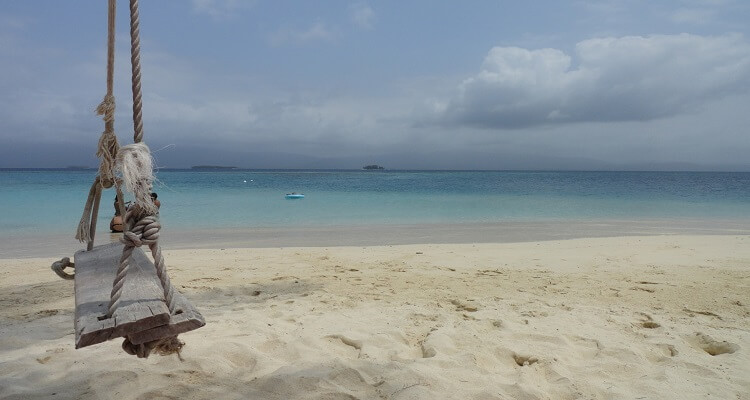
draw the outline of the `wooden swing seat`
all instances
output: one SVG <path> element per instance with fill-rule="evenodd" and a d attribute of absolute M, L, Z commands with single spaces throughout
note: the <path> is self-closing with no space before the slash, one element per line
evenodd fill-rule
<path fill-rule="evenodd" d="M 94 247 L 91 251 L 82 250 L 75 253 L 75 337 L 76 349 L 120 337 L 126 337 L 134 344 L 140 344 L 194 330 L 206 324 L 204 318 L 190 303 L 184 296 L 175 290 L 174 297 L 176 313 L 171 315 L 165 302 L 162 286 L 157 276 L 154 265 L 140 248 L 135 248 L 131 256 L 129 268 L 122 291 L 118 307 L 111 318 L 106 318 L 110 300 L 112 287 L 122 254 L 123 244 L 118 242 Z"/>

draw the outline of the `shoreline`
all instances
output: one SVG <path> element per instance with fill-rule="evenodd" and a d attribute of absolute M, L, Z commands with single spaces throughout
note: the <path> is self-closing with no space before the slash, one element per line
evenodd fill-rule
<path fill-rule="evenodd" d="M 510 243 L 207 249 L 168 249 L 164 251 L 173 284 L 206 316 L 207 326 L 179 337 L 186 342 L 181 363 L 175 356 L 136 359 L 121 352 L 119 339 L 75 351 L 73 343 L 73 282 L 60 279 L 49 268 L 49 258 L 3 259 L 0 274 L 0 394 L 0 398 L 185 398 L 261 398 L 270 400 L 339 398 L 438 399 L 572 398 L 611 399 L 655 398 L 666 399 L 743 398 L 750 389 L 750 238 L 746 235 L 674 235 L 590 238 Z"/>
<path fill-rule="evenodd" d="M 242 229 L 234 228 L 197 228 L 189 230 L 180 230 L 164 227 L 161 236 L 161 245 L 165 249 L 258 248 L 300 247 L 372 246 L 414 244 L 512 243 L 588 238 L 669 235 L 750 235 L 750 219 L 653 219 L 623 220 L 613 219 L 567 220 L 554 220 L 486 222 L 482 223 L 382 224 L 308 227 L 263 227 Z M 0 258 L 64 257 L 67 251 L 67 257 L 86 246 L 74 239 L 72 226 L 69 232 L 59 233 L 0 233 Z M 110 233 L 100 221 L 97 231 L 96 245 L 119 241 L 119 234 Z"/>

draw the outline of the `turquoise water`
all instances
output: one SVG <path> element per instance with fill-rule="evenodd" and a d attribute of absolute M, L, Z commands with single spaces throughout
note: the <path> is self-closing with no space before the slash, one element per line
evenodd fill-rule
<path fill-rule="evenodd" d="M 230 228 L 339 226 L 377 224 L 443 224 L 480 222 L 619 219 L 630 220 L 663 219 L 735 220 L 750 217 L 750 173 L 680 172 L 511 172 L 487 171 L 285 171 L 232 170 L 228 171 L 160 170 L 155 188 L 162 203 L 161 216 L 163 225 L 176 229 L 191 228 L 219 229 Z M 3 211 L 0 221 L 0 234 L 47 232 L 72 232 L 80 217 L 95 170 L 0 170 L 0 201 Z M 105 231 L 112 214 L 113 189 L 104 192 L 98 228 Z M 286 200 L 283 195 L 290 192 L 304 193 L 306 197 L 300 200 Z"/>

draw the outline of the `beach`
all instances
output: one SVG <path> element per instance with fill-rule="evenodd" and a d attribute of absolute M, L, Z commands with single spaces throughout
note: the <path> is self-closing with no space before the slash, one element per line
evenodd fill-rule
<path fill-rule="evenodd" d="M 256 248 L 214 245 L 210 248 L 163 248 L 172 282 L 205 315 L 207 326 L 179 336 L 186 343 L 181 357 L 153 355 L 139 360 L 120 351 L 120 339 L 75 351 L 73 325 L 73 282 L 60 279 L 49 268 L 55 257 L 0 259 L 0 399 L 66 398 L 161 399 L 599 399 L 750 399 L 750 237 L 744 234 L 646 234 L 637 236 L 579 237 L 560 240 L 521 240 L 510 243 L 453 243 Z"/>
<path fill-rule="evenodd" d="M 0 15 L 0 221 L 0 400 L 54 399 L 101 400 L 750 400 L 750 142 L 745 135 L 750 125 L 750 1 L 729 0 L 520 2 L 296 2 L 205 0 L 119 4 L 110 0 L 95 7 L 72 7 L 63 2 L 6 1 Z"/>

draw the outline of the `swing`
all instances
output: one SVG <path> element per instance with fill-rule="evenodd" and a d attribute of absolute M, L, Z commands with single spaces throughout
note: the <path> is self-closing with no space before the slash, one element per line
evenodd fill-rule
<path fill-rule="evenodd" d="M 87 243 L 87 249 L 76 252 L 73 264 L 67 257 L 53 264 L 52 269 L 62 278 L 75 280 L 75 347 L 80 348 L 124 336 L 123 350 L 140 358 L 148 357 L 152 351 L 162 354 L 178 353 L 184 344 L 177 338 L 178 334 L 190 331 L 205 325 L 204 318 L 183 295 L 173 288 L 168 276 L 158 240 L 161 227 L 156 215 L 158 211 L 150 196 L 153 179 L 153 173 L 149 148 L 142 143 L 143 129 L 141 108 L 139 27 L 138 0 L 130 0 L 130 18 L 134 135 L 134 144 L 120 147 L 114 133 L 114 106 L 113 85 L 116 0 L 108 0 L 108 37 L 107 92 L 96 113 L 103 116 L 105 128 L 99 141 L 97 155 L 100 159 L 99 171 L 92 185 L 76 236 L 79 241 Z M 93 247 L 102 189 L 116 188 L 119 211 L 123 215 L 124 231 L 121 243 L 114 243 Z M 122 184 L 135 196 L 135 204 L 125 212 Z M 154 262 L 150 261 L 142 249 L 141 245 L 149 245 Z M 72 266 L 76 273 L 70 274 L 63 270 Z"/>

